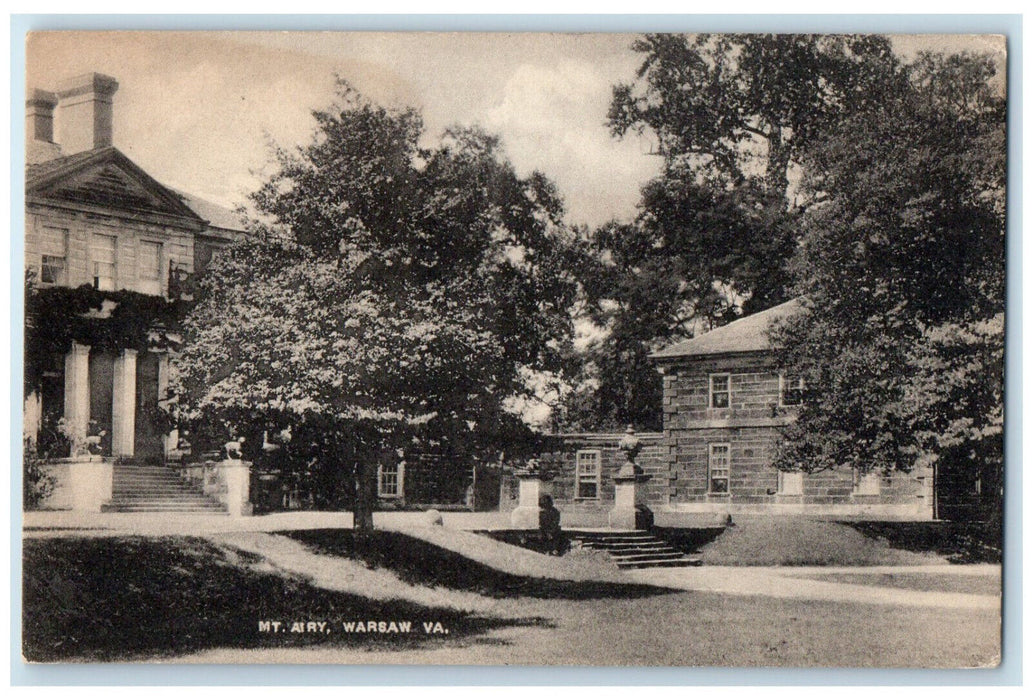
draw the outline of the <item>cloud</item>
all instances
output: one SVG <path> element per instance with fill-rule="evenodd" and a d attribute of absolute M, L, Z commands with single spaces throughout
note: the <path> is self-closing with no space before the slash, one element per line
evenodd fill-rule
<path fill-rule="evenodd" d="M 596 225 L 614 216 L 625 217 L 632 213 L 639 196 L 638 187 L 656 172 L 658 162 L 643 154 L 636 140 L 619 141 L 611 136 L 605 123 L 612 78 L 587 61 L 567 59 L 550 64 L 525 64 L 518 67 L 505 84 L 500 100 L 484 114 L 482 123 L 485 127 L 502 135 L 507 153 L 519 171 L 540 170 L 555 180 L 567 203 L 571 220 Z"/>
<path fill-rule="evenodd" d="M 567 204 L 570 221 L 597 224 L 613 217 L 632 217 L 641 184 L 657 170 L 657 159 L 643 156 L 636 141 L 620 142 L 610 136 L 605 125 L 611 83 L 631 76 L 637 58 L 627 51 L 628 36 L 604 34 L 447 34 L 126 32 L 122 33 L 52 32 L 32 35 L 28 49 L 29 84 L 47 88 L 63 77 L 94 70 L 115 76 L 120 83 L 115 112 L 115 144 L 156 178 L 212 200 L 236 202 L 259 181 L 249 173 L 268 164 L 267 137 L 284 146 L 308 142 L 314 125 L 309 112 L 332 101 L 334 73 L 343 76 L 374 101 L 394 106 L 410 105 L 422 109 L 431 141 L 448 125 L 477 123 L 499 134 L 511 159 L 523 175 L 538 168 L 555 181 Z"/>

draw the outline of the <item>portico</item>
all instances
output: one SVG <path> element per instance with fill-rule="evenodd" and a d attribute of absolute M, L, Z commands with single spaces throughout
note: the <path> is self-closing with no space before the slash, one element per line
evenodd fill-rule
<path fill-rule="evenodd" d="M 141 414 L 158 408 L 167 392 L 168 372 L 168 354 L 163 352 L 139 352 L 131 347 L 115 352 L 98 350 L 74 341 L 64 359 L 63 406 L 48 405 L 47 399 L 33 393 L 26 401 L 26 407 L 27 431 L 38 431 L 43 415 L 60 416 L 64 422 L 64 435 L 69 441 L 71 454 L 86 452 L 121 460 L 135 459 L 155 463 L 163 461 L 168 451 L 168 437 L 159 432 L 151 416 Z"/>

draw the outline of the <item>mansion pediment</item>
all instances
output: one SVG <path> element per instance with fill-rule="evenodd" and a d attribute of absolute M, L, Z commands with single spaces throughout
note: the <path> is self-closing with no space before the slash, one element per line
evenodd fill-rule
<path fill-rule="evenodd" d="M 27 176 L 26 191 L 28 199 L 56 204 L 71 204 L 121 212 L 172 217 L 199 227 L 206 223 L 184 203 L 181 197 L 152 178 L 115 148 L 107 148 L 31 166 Z"/>

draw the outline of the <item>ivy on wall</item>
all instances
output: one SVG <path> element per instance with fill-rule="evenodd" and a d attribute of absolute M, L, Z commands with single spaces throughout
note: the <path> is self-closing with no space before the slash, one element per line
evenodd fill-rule
<path fill-rule="evenodd" d="M 76 288 L 58 287 L 40 287 L 27 275 L 25 286 L 25 389 L 31 391 L 39 387 L 44 373 L 52 365 L 52 356 L 67 354 L 74 342 L 100 350 L 117 352 L 123 349 L 133 349 L 140 352 L 178 348 L 182 319 L 189 303 L 185 300 L 169 301 L 162 297 L 125 290 L 100 291 L 87 284 Z"/>

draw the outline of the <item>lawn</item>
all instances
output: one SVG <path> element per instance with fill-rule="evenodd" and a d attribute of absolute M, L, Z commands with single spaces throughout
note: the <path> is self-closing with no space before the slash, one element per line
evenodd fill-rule
<path fill-rule="evenodd" d="M 263 570 L 259 558 L 218 547 L 203 539 L 188 537 L 144 538 L 140 537 L 25 539 L 23 565 L 23 656 L 32 661 L 87 660 L 114 661 L 171 656 L 216 647 L 261 648 L 322 644 L 370 647 L 382 644 L 401 649 L 444 641 L 424 634 L 381 636 L 326 635 L 259 632 L 259 621 L 410 620 L 417 628 L 422 621 L 441 622 L 450 642 L 500 626 L 527 623 L 513 619 L 489 619 L 446 607 L 430 607 L 403 600 L 378 600 L 318 588 L 295 576 Z"/>
<path fill-rule="evenodd" d="M 732 666 L 964 667 L 992 665 L 1000 656 L 1000 616 L 997 610 L 802 600 L 673 590 L 621 581 L 621 574 L 594 561 L 582 562 L 541 555 L 469 533 L 428 528 L 407 533 L 375 532 L 371 538 L 356 538 L 350 530 L 234 534 L 241 547 L 230 545 L 231 537 L 63 537 L 25 540 L 23 609 L 24 655 L 34 661 L 183 660 L 212 663 L 391 663 Z M 412 634 L 260 633 L 259 621 L 324 621 L 339 630 L 344 622 L 410 620 L 417 629 Z M 419 630 L 423 622 L 440 623 L 442 634 Z"/>
<path fill-rule="evenodd" d="M 361 560 L 372 568 L 390 570 L 406 583 L 472 592 L 485 596 L 499 598 L 522 596 L 541 598 L 587 599 L 608 597 L 631 598 L 669 592 L 656 587 L 616 581 L 619 575 L 612 565 L 591 559 L 574 563 L 521 549 L 514 545 L 497 543 L 485 536 L 441 530 L 439 534 L 428 528 L 418 537 L 408 533 L 377 530 L 364 535 L 352 530 L 331 529 L 284 532 L 279 533 L 303 543 L 319 554 Z M 428 541 L 424 537 L 445 534 L 462 548 L 461 553 Z M 487 559 L 488 563 L 472 558 L 478 554 Z"/>
<path fill-rule="evenodd" d="M 914 552 L 933 552 L 953 563 L 1001 563 L 1002 546 L 1000 526 L 992 523 L 940 522 L 850 522 L 843 524 L 870 538 L 875 538 L 896 549 Z"/>
<path fill-rule="evenodd" d="M 860 604 L 685 592 L 627 599 L 605 598 L 587 600 L 515 598 L 494 601 L 499 613 L 544 620 L 550 624 L 501 626 L 482 636 L 470 637 L 453 646 L 422 647 L 409 650 L 308 648 L 247 651 L 224 649 L 191 655 L 186 660 L 203 663 L 303 663 L 652 666 L 739 667 L 957 668 L 995 665 L 1000 655 L 1000 616 L 989 611 Z"/>

